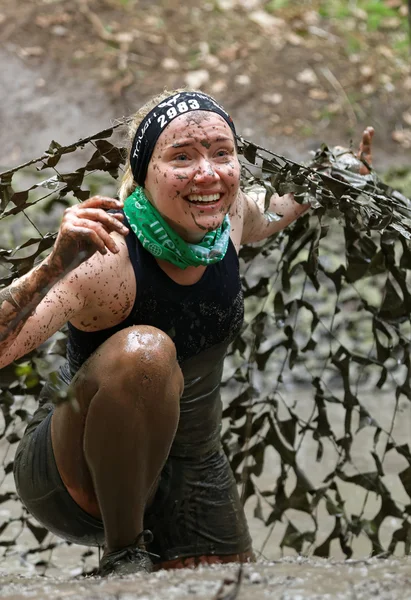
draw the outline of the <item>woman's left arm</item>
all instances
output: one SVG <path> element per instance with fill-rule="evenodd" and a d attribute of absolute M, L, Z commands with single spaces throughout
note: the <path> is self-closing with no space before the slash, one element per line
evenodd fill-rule
<path fill-rule="evenodd" d="M 241 244 L 245 244 L 264 240 L 272 235 L 285 228 L 303 214 L 310 208 L 310 204 L 301 204 L 295 201 L 293 194 L 288 194 L 281 196 L 274 194 L 270 200 L 270 206 L 266 212 L 264 208 L 265 190 L 261 185 L 246 193 L 241 190 L 239 199 L 242 207 L 243 222 Z M 358 152 L 354 155 L 357 160 L 358 174 L 367 175 L 370 171 L 370 167 L 372 163 L 372 153 L 371 149 L 374 132 L 373 127 L 367 127 L 363 132 Z M 269 213 L 273 213 L 280 218 L 271 217 Z M 348 148 L 345 152 L 353 154 Z M 339 151 L 344 152 L 344 148 Z"/>
<path fill-rule="evenodd" d="M 242 233 L 241 244 L 245 244 L 260 241 L 265 239 L 285 228 L 303 214 L 310 208 L 310 204 L 301 204 L 294 200 L 293 194 L 287 194 L 283 196 L 275 194 L 271 197 L 269 209 L 264 211 L 265 191 L 262 187 L 247 193 L 240 191 L 240 200 L 243 205 L 243 229 Z M 278 219 L 272 216 L 273 213 L 279 217 Z"/>

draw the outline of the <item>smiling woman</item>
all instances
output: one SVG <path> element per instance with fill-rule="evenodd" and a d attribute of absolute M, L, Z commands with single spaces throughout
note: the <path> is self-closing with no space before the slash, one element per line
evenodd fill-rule
<path fill-rule="evenodd" d="M 234 123 L 224 109 L 205 93 L 178 91 L 155 98 L 138 112 L 131 127 L 130 157 L 120 189 L 120 200 L 96 196 L 66 210 L 51 254 L 41 264 L 6 288 L 0 296 L 0 367 L 33 350 L 68 321 L 67 361 L 60 373 L 59 388 L 68 387 L 78 403 L 52 404 L 55 383 L 45 385 L 38 408 L 19 446 L 15 462 L 16 487 L 26 508 L 51 531 L 73 542 L 104 547 L 100 575 L 133 573 L 163 567 L 193 566 L 202 563 L 254 560 L 251 541 L 235 481 L 220 441 L 221 415 L 220 387 L 226 348 L 242 328 L 243 302 L 237 253 L 242 243 L 264 239 L 296 219 L 307 207 L 296 203 L 291 195 L 272 198 L 270 210 L 281 214 L 280 220 L 267 220 L 258 198 L 254 201 L 241 191 Z"/>

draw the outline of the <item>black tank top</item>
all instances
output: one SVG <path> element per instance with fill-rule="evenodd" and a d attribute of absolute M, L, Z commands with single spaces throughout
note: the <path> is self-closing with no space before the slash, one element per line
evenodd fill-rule
<path fill-rule="evenodd" d="M 220 384 L 222 375 L 224 358 L 229 344 L 238 333 L 242 326 L 244 311 L 238 259 L 234 246 L 230 240 L 226 255 L 223 260 L 207 267 L 201 279 L 196 284 L 185 286 L 177 284 L 164 273 L 152 255 L 144 249 L 134 234 L 130 233 L 126 238 L 129 255 L 135 273 L 137 289 L 136 298 L 130 314 L 123 322 L 114 327 L 95 332 L 84 332 L 68 324 L 67 362 L 61 373 L 63 379 L 68 383 L 88 357 L 110 336 L 124 328 L 134 325 L 151 325 L 167 333 L 176 345 L 178 360 L 184 376 L 185 387 L 180 406 L 180 421 L 171 454 L 182 456 L 198 455 L 210 450 L 218 444 L 221 418 Z"/>

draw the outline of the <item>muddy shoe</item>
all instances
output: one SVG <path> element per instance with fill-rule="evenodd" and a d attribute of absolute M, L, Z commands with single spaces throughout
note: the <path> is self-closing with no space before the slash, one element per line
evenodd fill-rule
<path fill-rule="evenodd" d="M 98 574 L 103 577 L 110 576 L 124 576 L 140 572 L 150 573 L 154 567 L 150 556 L 155 556 L 144 549 L 144 544 L 152 542 L 153 536 L 150 530 L 144 530 L 137 538 L 134 544 L 116 551 L 109 553 L 102 557 L 99 567 Z"/>

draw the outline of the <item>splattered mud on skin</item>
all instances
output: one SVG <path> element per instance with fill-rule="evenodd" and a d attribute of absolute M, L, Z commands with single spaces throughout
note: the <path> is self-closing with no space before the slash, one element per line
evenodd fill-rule
<path fill-rule="evenodd" d="M 86 314 L 82 316 L 81 320 L 71 319 L 73 325 L 87 331 L 97 331 L 116 325 L 121 322 L 129 315 L 135 300 L 135 288 L 132 283 L 134 279 L 125 278 L 118 281 L 118 273 L 126 273 L 125 268 L 131 268 L 128 254 L 125 244 L 121 249 L 122 257 L 111 255 L 111 260 L 115 262 L 107 268 L 107 259 L 103 259 L 104 262 L 98 272 L 91 270 L 89 278 L 89 287 L 83 289 L 84 297 L 89 298 L 89 306 L 84 308 Z M 107 290 L 116 292 L 107 294 Z M 124 260 L 127 251 L 127 262 Z"/>
<path fill-rule="evenodd" d="M 197 227 L 201 230 L 206 231 L 213 231 L 214 228 L 207 228 L 204 226 L 200 224 L 196 221 L 195 215 L 191 213 L 191 218 L 192 216 L 193 221 Z"/>
<path fill-rule="evenodd" d="M 185 117 L 186 123 L 187 128 L 192 124 L 198 125 L 200 128 L 203 121 L 210 121 L 211 115 L 216 114 L 211 111 L 203 111 L 197 110 L 199 111 L 193 111 L 188 113 Z M 220 117 L 223 121 L 222 117 Z"/>
<path fill-rule="evenodd" d="M 60 280 L 64 273 L 61 268 L 47 264 L 43 264 L 33 270 L 29 275 L 25 276 L 17 282 L 12 284 L 0 292 L 0 351 L 7 350 L 19 334 L 27 320 L 34 311 L 36 307 L 48 292 L 54 283 Z M 25 350 L 31 348 L 32 340 L 26 341 L 24 345 Z M 13 304 L 9 299 L 11 294 L 13 298 Z"/>
<path fill-rule="evenodd" d="M 215 230 L 221 223 L 222 218 L 231 208 L 239 181 L 239 164 L 232 155 L 235 150 L 233 136 L 231 130 L 223 118 L 213 112 L 193 111 L 186 115 L 181 115 L 168 125 L 157 141 L 154 156 L 149 165 L 145 185 L 146 193 L 165 220 L 185 239 L 192 242 L 198 241 L 205 232 Z M 195 203 L 186 202 L 186 196 L 207 189 L 221 194 L 221 203 L 213 211 Z M 216 145 L 215 157 L 212 149 Z"/>
<path fill-rule="evenodd" d="M 68 293 L 63 290 L 56 294 L 52 289 L 67 273 L 83 262 L 88 254 L 97 251 L 96 245 L 92 250 L 89 240 L 70 231 L 70 223 L 66 220 L 66 230 L 62 234 L 64 219 L 63 219 L 58 238 L 50 256 L 38 267 L 34 269 L 20 279 L 17 283 L 10 286 L 3 291 L 3 302 L 0 295 L 0 303 L 2 307 L 2 315 L 0 319 L 0 340 L 6 342 L 0 346 L 9 348 L 20 332 L 28 318 L 35 312 L 36 308 L 51 289 L 51 296 L 45 303 L 49 305 L 51 316 L 48 324 L 39 326 L 37 334 L 32 335 L 28 334 L 25 340 L 20 342 L 18 354 L 25 353 L 43 341 L 44 337 L 47 333 L 49 324 L 57 314 L 60 321 L 62 316 L 68 318 L 71 309 L 67 307 Z M 111 223 L 118 231 L 122 226 L 119 220 L 106 215 L 105 219 Z M 14 299 L 14 305 L 7 301 L 7 297 L 11 293 Z M 117 248 L 113 240 L 113 248 Z M 101 253 L 107 253 L 106 249 Z"/>

